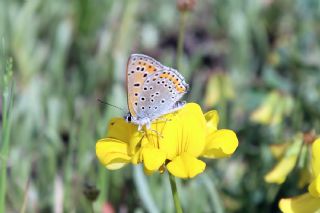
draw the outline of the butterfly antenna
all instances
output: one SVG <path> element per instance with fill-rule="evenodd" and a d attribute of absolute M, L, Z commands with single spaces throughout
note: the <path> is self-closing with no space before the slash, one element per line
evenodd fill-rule
<path fill-rule="evenodd" d="M 112 104 L 106 102 L 100 99 L 97 99 L 100 103 L 110 106 L 114 107 L 124 112 L 125 113 L 127 112 L 123 109 L 119 107 Z"/>

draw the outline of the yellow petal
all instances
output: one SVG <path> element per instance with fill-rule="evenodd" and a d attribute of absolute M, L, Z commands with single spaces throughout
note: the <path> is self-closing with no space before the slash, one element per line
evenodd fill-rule
<path fill-rule="evenodd" d="M 284 143 L 282 144 L 273 144 L 269 146 L 271 152 L 274 157 L 278 159 L 284 154 L 288 147 L 289 143 Z"/>
<path fill-rule="evenodd" d="M 316 140 L 315 140 L 312 145 L 312 161 L 311 159 L 312 171 L 313 179 L 311 183 L 308 188 L 309 191 L 313 196 L 318 197 L 320 198 L 320 155 L 320 138 Z"/>
<path fill-rule="evenodd" d="M 138 152 L 141 147 L 141 143 L 142 145 L 143 141 L 145 141 L 147 140 L 145 136 L 144 137 L 144 133 L 140 131 L 134 131 L 136 132 L 131 132 L 129 138 L 130 138 L 129 141 L 130 141 L 129 144 L 129 153 L 130 155 L 134 155 L 137 151 Z"/>
<path fill-rule="evenodd" d="M 170 173 L 177 177 L 184 178 L 191 178 L 203 172 L 205 168 L 206 164 L 202 161 L 192 156 L 187 153 L 184 153 L 179 156 L 175 158 L 169 163 L 167 164 L 167 168 Z"/>
<path fill-rule="evenodd" d="M 315 140 L 312 145 L 312 170 L 314 177 L 316 177 L 320 175 L 320 138 L 316 140 Z"/>
<path fill-rule="evenodd" d="M 311 183 L 308 188 L 309 191 L 311 195 L 312 195 L 319 198 L 320 200 L 320 173 Z"/>
<path fill-rule="evenodd" d="M 204 101 L 205 102 L 205 106 L 210 107 L 211 107 L 219 102 L 220 99 L 221 101 L 222 85 L 222 83 L 220 79 L 221 74 L 215 74 L 217 75 L 213 75 L 209 78 L 209 82 L 208 80 Z"/>
<path fill-rule="evenodd" d="M 281 199 L 279 203 L 279 208 L 280 208 L 282 212 L 287 213 L 315 213 L 315 212 L 320 210 L 320 199 L 312 196 L 308 193 L 305 193 L 305 194 L 292 198 L 285 199 Z"/>
<path fill-rule="evenodd" d="M 186 152 L 191 155 L 195 157 L 200 156 L 203 151 L 205 146 L 206 131 L 206 122 L 202 111 L 199 105 L 194 103 L 190 103 L 180 111 L 179 116 L 180 124 L 182 125 L 181 134 L 181 140 L 179 145 L 180 149 L 178 150 L 180 154 L 181 153 Z"/>
<path fill-rule="evenodd" d="M 142 158 L 142 150 L 141 149 L 139 150 L 133 155 L 131 159 L 131 163 L 136 165 L 137 164 L 141 163 L 143 161 Z"/>
<path fill-rule="evenodd" d="M 218 112 L 215 110 L 213 110 L 208 112 L 203 116 L 205 116 L 207 129 L 207 134 L 211 134 L 212 133 L 218 129 L 219 117 Z"/>
<path fill-rule="evenodd" d="M 260 108 L 257 109 L 251 114 L 250 119 L 251 120 L 255 122 L 263 124 L 267 124 L 271 123 L 272 117 L 272 109 L 270 105 L 266 104 L 263 104 Z"/>
<path fill-rule="evenodd" d="M 155 171 L 156 170 L 148 170 L 145 166 L 144 168 L 144 173 L 148 175 L 152 175 Z"/>
<path fill-rule="evenodd" d="M 166 152 L 167 158 L 171 160 L 181 153 L 186 152 L 190 154 L 195 157 L 199 156 L 202 152 L 204 148 L 205 144 L 206 128 L 205 120 L 203 114 L 198 104 L 190 103 L 185 105 L 182 109 L 174 113 L 169 114 L 164 116 L 153 123 L 150 130 L 147 131 L 147 137 L 150 143 L 152 143 L 154 148 L 158 148 Z"/>
<path fill-rule="evenodd" d="M 286 179 L 287 175 L 291 172 L 295 165 L 297 159 L 297 155 L 293 155 L 286 157 L 282 158 L 280 162 L 267 174 L 265 176 L 265 181 L 269 183 L 273 183 L 282 184 Z"/>
<path fill-rule="evenodd" d="M 164 163 L 166 159 L 166 153 L 163 151 L 158 149 L 152 148 L 144 148 L 142 152 L 143 152 L 143 160 L 145 168 L 149 171 L 154 171 L 159 169 Z"/>
<path fill-rule="evenodd" d="M 131 123 L 126 122 L 125 119 L 121 118 L 112 118 L 109 123 L 107 133 L 108 131 L 107 137 L 117 139 L 126 143 L 129 143 L 132 137 L 134 136 L 138 136 L 136 133 L 138 132 L 137 130 L 137 126 Z M 141 135 L 139 135 L 140 139 L 141 139 Z"/>
<path fill-rule="evenodd" d="M 236 135 L 233 131 L 226 129 L 222 129 L 214 132 L 207 136 L 207 140 L 206 138 L 207 143 L 204 151 L 203 156 L 209 158 L 218 158 L 227 157 L 231 155 L 236 149 L 238 145 L 238 140 Z"/>
<path fill-rule="evenodd" d="M 122 167 L 127 163 L 130 162 L 131 157 L 128 154 L 128 145 L 125 143 L 116 139 L 110 138 L 103 138 L 105 139 L 100 139 L 96 144 L 96 154 L 100 162 L 104 165 L 109 169 L 118 169 Z"/>

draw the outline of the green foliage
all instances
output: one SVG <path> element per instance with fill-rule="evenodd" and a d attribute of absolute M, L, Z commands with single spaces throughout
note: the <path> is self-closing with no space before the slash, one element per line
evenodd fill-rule
<path fill-rule="evenodd" d="M 140 167 L 127 167 L 118 171 L 107 171 L 95 158 L 95 141 L 105 135 L 107 123 L 111 117 L 124 115 L 120 110 L 100 104 L 99 98 L 126 110 L 125 66 L 129 54 L 135 52 L 149 54 L 170 67 L 174 65 L 179 33 L 179 14 L 174 1 L 118 0 L 82 0 L 78 1 L 48 0 L 0 0 L 1 104 L 1 158 L 0 213 L 6 205 L 6 212 L 49 212 L 55 210 L 69 212 L 90 212 L 90 204 L 83 194 L 84 186 L 88 183 L 95 185 L 100 191 L 98 199 L 94 204 L 94 209 L 99 212 L 109 204 L 116 210 L 163 212 L 169 212 L 174 210 L 168 178 L 160 174 L 144 177 Z M 266 184 L 263 178 L 267 171 L 271 169 L 275 162 L 268 148 L 270 144 L 286 142 L 299 132 L 314 130 L 320 134 L 320 85 L 319 0 L 204 0 L 197 1 L 196 8 L 186 17 L 184 50 L 179 62 L 179 68 L 191 86 L 191 91 L 184 99 L 202 104 L 204 111 L 215 108 L 220 111 L 222 126 L 233 129 L 238 133 L 240 144 L 236 154 L 229 159 L 208 162 L 206 173 L 192 180 L 177 182 L 183 209 L 193 212 L 265 212 L 276 211 L 278 199 L 282 196 L 297 192 L 295 185 L 280 187 Z M 272 125 L 255 123 L 250 120 L 250 115 L 262 105 L 270 94 L 275 91 L 293 101 L 291 114 L 283 113 L 280 124 Z M 225 76 L 230 86 L 213 87 L 207 83 L 216 76 L 220 79 Z M 205 97 L 221 97 L 213 105 L 207 104 Z M 219 94 L 207 94 L 216 92 L 209 88 L 217 88 Z M 231 88 L 234 95 L 225 97 Z M 295 177 L 288 183 L 295 183 Z"/>

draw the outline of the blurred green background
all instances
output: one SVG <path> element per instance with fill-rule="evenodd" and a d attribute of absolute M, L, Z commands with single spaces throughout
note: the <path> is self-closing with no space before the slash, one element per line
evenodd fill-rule
<path fill-rule="evenodd" d="M 101 192 L 93 207 L 96 212 L 173 212 L 174 208 L 167 174 L 146 176 L 139 166 L 128 166 L 118 171 L 107 171 L 95 158 L 95 141 L 105 135 L 106 126 L 111 117 L 124 115 L 120 110 L 98 103 L 98 98 L 120 107 L 126 109 L 125 67 L 128 56 L 132 53 L 142 53 L 152 56 L 166 65 L 175 67 L 179 29 L 181 25 L 181 15 L 176 6 L 176 1 L 168 0 L 159 1 L 153 0 L 69 0 L 0 0 L 0 26 L 1 116 L 1 148 L 0 161 L 1 169 L 0 208 L 5 212 L 90 212 L 90 203 L 82 192 L 95 187 Z M 279 198 L 298 193 L 294 175 L 287 185 L 279 186 L 265 183 L 264 176 L 276 162 L 269 149 L 269 144 L 280 144 L 291 140 L 297 134 L 307 131 L 320 132 L 320 0 L 202 0 L 196 2 L 194 9 L 187 14 L 185 21 L 184 44 L 183 53 L 180 59 L 179 70 L 186 78 L 192 90 L 183 98 L 189 102 L 198 102 L 204 110 L 217 109 L 221 117 L 220 128 L 230 128 L 237 132 L 240 143 L 235 155 L 228 159 L 208 161 L 205 173 L 191 180 L 180 180 L 178 184 L 181 202 L 186 212 L 276 212 Z"/>

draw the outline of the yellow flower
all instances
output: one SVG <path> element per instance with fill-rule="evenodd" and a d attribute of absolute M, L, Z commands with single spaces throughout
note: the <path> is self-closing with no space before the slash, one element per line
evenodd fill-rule
<path fill-rule="evenodd" d="M 282 120 L 292 112 L 294 104 L 292 97 L 286 94 L 276 91 L 271 91 L 264 100 L 262 104 L 254 111 L 252 113 L 250 117 L 250 119 L 254 122 L 266 125 L 276 125 L 282 122 Z"/>
<path fill-rule="evenodd" d="M 217 104 L 222 101 L 223 101 L 223 99 L 228 101 L 234 99 L 235 97 L 235 93 L 232 80 L 231 80 L 230 76 L 225 73 L 221 69 L 217 69 L 212 76 L 210 76 L 207 86 L 204 101 L 205 106 L 209 107 Z"/>
<path fill-rule="evenodd" d="M 153 122 L 150 129 L 144 129 L 144 131 L 139 132 L 136 125 L 128 123 L 122 118 L 113 118 L 109 124 L 107 137 L 97 141 L 96 148 L 96 154 L 101 163 L 109 169 L 118 169 L 128 163 L 136 164 L 143 163 L 144 167 L 146 173 L 150 174 L 156 171 L 162 172 L 166 169 L 172 174 L 177 177 L 184 178 L 191 178 L 203 172 L 206 165 L 203 161 L 198 159 L 198 157 L 217 158 L 228 157 L 234 152 L 238 145 L 238 140 L 236 135 L 233 131 L 226 129 L 218 130 L 217 126 L 219 121 L 218 113 L 213 111 L 203 114 L 198 104 L 190 103 L 185 106 L 180 110 L 163 116 Z"/>
<path fill-rule="evenodd" d="M 279 158 L 279 161 L 273 169 L 266 174 L 264 178 L 266 182 L 270 183 L 283 184 L 287 177 L 291 172 L 294 168 L 296 164 L 301 146 L 302 140 L 302 136 L 301 134 L 297 134 L 293 140 L 295 140 L 290 145 L 286 144 L 281 146 L 281 145 L 274 146 L 276 145 L 271 146 L 271 152 L 281 155 L 275 157 Z"/>
<path fill-rule="evenodd" d="M 319 137 L 312 145 L 312 157 L 311 161 L 312 173 L 312 177 L 313 179 L 311 183 L 308 188 L 308 193 L 292 198 L 285 199 L 281 199 L 279 203 L 279 206 L 282 212 L 287 213 L 308 213 L 319 212 L 320 210 L 320 155 L 319 157 L 320 151 L 320 139 Z"/>

